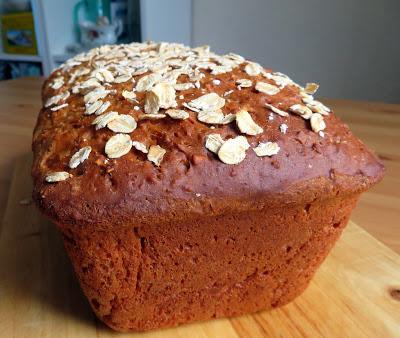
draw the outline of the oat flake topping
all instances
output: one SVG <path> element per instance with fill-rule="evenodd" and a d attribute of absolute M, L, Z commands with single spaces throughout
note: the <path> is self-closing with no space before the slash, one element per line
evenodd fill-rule
<path fill-rule="evenodd" d="M 280 89 L 276 86 L 265 82 L 257 82 L 255 88 L 258 91 L 265 94 L 270 95 L 274 95 L 278 93 L 279 93 Z"/>
<path fill-rule="evenodd" d="M 248 79 L 238 79 L 237 81 L 236 79 L 236 84 L 237 84 L 239 88 L 247 88 L 252 86 L 252 81 Z"/>
<path fill-rule="evenodd" d="M 153 162 L 156 166 L 160 166 L 160 164 L 166 152 L 167 151 L 158 145 L 154 145 L 156 146 L 151 146 L 148 152 L 147 157 L 149 161 Z"/>
<path fill-rule="evenodd" d="M 68 172 L 60 171 L 62 172 L 54 172 L 47 174 L 45 178 L 46 182 L 52 183 L 57 182 L 63 181 L 67 179 L 71 176 Z"/>
<path fill-rule="evenodd" d="M 108 123 L 107 126 L 109 129 L 117 133 L 129 133 L 133 132 L 136 128 L 137 124 L 135 120 L 132 116 L 124 114 L 120 114 L 122 115 L 119 115 Z"/>
<path fill-rule="evenodd" d="M 128 153 L 132 147 L 132 143 L 130 138 L 129 135 L 123 134 L 117 134 L 113 136 L 107 141 L 107 142 L 105 146 L 105 152 L 109 158 L 118 158 Z"/>
<path fill-rule="evenodd" d="M 94 124 L 96 129 L 97 130 L 106 127 L 108 123 L 117 118 L 118 114 L 118 112 L 112 111 L 101 115 L 100 115 L 93 120 L 92 124 Z"/>
<path fill-rule="evenodd" d="M 260 134 L 264 131 L 263 130 L 259 125 L 255 123 L 251 116 L 247 111 L 243 110 L 242 110 L 236 113 L 236 122 L 238 127 L 242 133 L 249 135 L 255 135 Z"/>
<path fill-rule="evenodd" d="M 313 113 L 310 119 L 312 130 L 317 133 L 325 129 L 326 125 L 321 114 L 317 113 Z"/>
<path fill-rule="evenodd" d="M 259 145 L 253 149 L 257 156 L 261 157 L 266 156 L 270 156 L 278 154 L 278 153 L 280 149 L 279 145 L 275 142 L 267 142 L 265 143 L 259 143 Z"/>
<path fill-rule="evenodd" d="M 158 112 L 160 108 L 169 108 L 176 107 L 177 104 L 175 100 L 175 90 L 172 85 L 165 83 L 159 83 L 147 92 L 145 102 L 145 113 L 149 114 L 153 114 Z"/>
<path fill-rule="evenodd" d="M 309 119 L 312 115 L 313 113 L 311 109 L 306 106 L 300 104 L 297 104 L 293 105 L 288 109 L 292 112 L 301 116 L 305 119 Z"/>
<path fill-rule="evenodd" d="M 165 111 L 166 114 L 172 118 L 177 120 L 181 119 L 181 120 L 189 118 L 189 113 L 184 110 L 173 109 L 169 109 Z"/>
<path fill-rule="evenodd" d="M 315 83 L 307 83 L 305 89 L 304 88 L 305 93 L 312 95 L 316 93 L 319 87 L 319 85 Z"/>
<path fill-rule="evenodd" d="M 76 168 L 79 164 L 83 163 L 89 156 L 92 149 L 90 146 L 87 146 L 82 148 L 74 154 L 71 158 L 69 162 L 69 167 L 72 169 Z"/>
<path fill-rule="evenodd" d="M 248 75 L 252 76 L 256 76 L 260 74 L 263 70 L 263 69 L 258 63 L 250 62 L 245 66 L 245 71 Z"/>
<path fill-rule="evenodd" d="M 258 141 L 259 134 L 266 133 L 276 117 L 283 135 L 288 130 L 287 123 L 292 118 L 303 118 L 318 137 L 324 137 L 326 126 L 324 116 L 329 115 L 330 109 L 313 97 L 320 85 L 308 82 L 304 88 L 297 84 L 284 74 L 265 69 L 257 63 L 247 60 L 236 54 L 217 55 L 207 46 L 192 48 L 180 44 L 147 42 L 121 45 L 105 45 L 75 56 L 59 67 L 46 85 L 49 93 L 43 107 L 51 114 L 66 116 L 70 110 L 79 110 L 85 125 L 92 125 L 92 133 L 102 133 L 99 139 L 104 139 L 104 153 L 109 158 L 117 158 L 129 153 L 132 147 L 147 155 L 147 160 L 160 167 L 167 150 L 155 144 L 149 148 L 144 143 L 154 144 L 154 139 L 142 142 L 130 140 L 145 124 L 170 123 L 179 123 L 183 125 L 195 125 L 215 129 L 215 134 L 204 134 L 204 148 L 216 154 L 221 161 L 227 164 L 237 164 L 243 161 L 250 146 L 247 139 Z M 262 122 L 257 111 L 259 125 L 254 121 L 245 102 L 237 99 L 237 92 L 255 94 L 265 112 L 265 118 Z M 67 162 L 72 170 L 87 159 L 94 145 L 90 145 L 90 133 L 86 133 L 85 139 L 79 140 L 89 145 L 76 152 Z M 279 145 L 273 142 L 261 142 L 254 149 L 256 156 L 269 156 L 279 154 Z M 59 182 L 72 176 L 66 171 L 53 171 L 44 178 L 48 182 Z M 279 98 L 286 95 L 287 86 L 295 94 L 289 106 Z M 232 130 L 237 136 L 222 137 L 218 129 Z M 90 160 L 96 162 L 97 150 Z M 70 94 L 75 96 L 73 100 L 69 100 Z M 283 137 L 291 137 L 289 132 Z M 229 76 L 233 70 L 235 75 Z"/>
<path fill-rule="evenodd" d="M 247 140 L 244 136 L 238 136 L 235 138 L 229 139 L 222 144 L 218 151 L 218 156 L 223 163 L 230 164 L 237 164 L 243 161 L 246 156 L 246 151 L 250 146 Z"/>
<path fill-rule="evenodd" d="M 225 99 L 220 97 L 215 93 L 210 93 L 199 97 L 197 99 L 193 100 L 188 103 L 188 107 L 196 111 L 208 111 L 217 110 L 221 108 L 225 105 Z"/>
<path fill-rule="evenodd" d="M 212 152 L 217 154 L 220 148 L 224 142 L 220 134 L 210 134 L 206 136 L 206 140 L 205 147 Z"/>
<path fill-rule="evenodd" d="M 148 152 L 147 146 L 144 144 L 138 141 L 132 141 L 132 145 L 135 149 L 147 154 Z"/>

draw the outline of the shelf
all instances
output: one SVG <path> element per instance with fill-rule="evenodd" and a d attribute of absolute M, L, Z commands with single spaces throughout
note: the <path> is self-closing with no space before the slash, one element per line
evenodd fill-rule
<path fill-rule="evenodd" d="M 42 62 L 42 60 L 40 56 L 38 55 L 34 55 L 14 54 L 10 54 L 2 52 L 0 52 L 0 61 L 7 61 L 26 62 Z"/>

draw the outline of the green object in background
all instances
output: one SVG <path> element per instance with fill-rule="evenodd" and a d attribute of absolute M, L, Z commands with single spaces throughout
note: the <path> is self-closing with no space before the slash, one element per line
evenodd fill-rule
<path fill-rule="evenodd" d="M 89 21 L 95 24 L 100 17 L 107 17 L 109 21 L 111 21 L 110 12 L 110 0 L 81 0 L 74 6 L 73 15 L 74 23 L 75 27 L 79 32 L 79 27 L 80 21 Z"/>

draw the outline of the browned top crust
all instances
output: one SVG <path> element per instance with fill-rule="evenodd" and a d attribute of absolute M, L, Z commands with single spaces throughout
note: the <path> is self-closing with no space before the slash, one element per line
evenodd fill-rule
<path fill-rule="evenodd" d="M 53 72 L 44 85 L 42 94 L 44 106 L 39 115 L 33 138 L 34 161 L 32 171 L 34 182 L 34 200 L 47 215 L 60 224 L 91 224 L 104 228 L 130 224 L 163 223 L 171 220 L 287 205 L 363 191 L 383 177 L 383 166 L 331 111 L 312 97 L 318 86 L 310 83 L 304 89 L 283 74 L 266 69 L 235 54 L 221 56 L 211 53 L 206 46 L 191 49 L 177 44 L 134 43 L 129 45 L 104 46 L 75 57 Z"/>

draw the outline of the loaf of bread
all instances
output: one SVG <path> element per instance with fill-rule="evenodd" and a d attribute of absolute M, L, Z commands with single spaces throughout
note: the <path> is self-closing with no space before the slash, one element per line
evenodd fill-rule
<path fill-rule="evenodd" d="M 44 84 L 42 92 L 43 105 L 33 136 L 33 195 L 37 205 L 57 226 L 62 234 L 66 249 L 82 288 L 97 316 L 113 329 L 121 331 L 154 329 L 214 318 L 234 316 L 280 306 L 292 300 L 302 292 L 344 228 L 360 194 L 383 177 L 383 166 L 377 159 L 324 104 L 313 98 L 319 86 L 312 82 L 302 87 L 283 74 L 267 69 L 236 54 L 216 55 L 206 46 L 189 48 L 179 44 L 149 42 L 100 47 L 76 56 L 55 70 Z"/>

